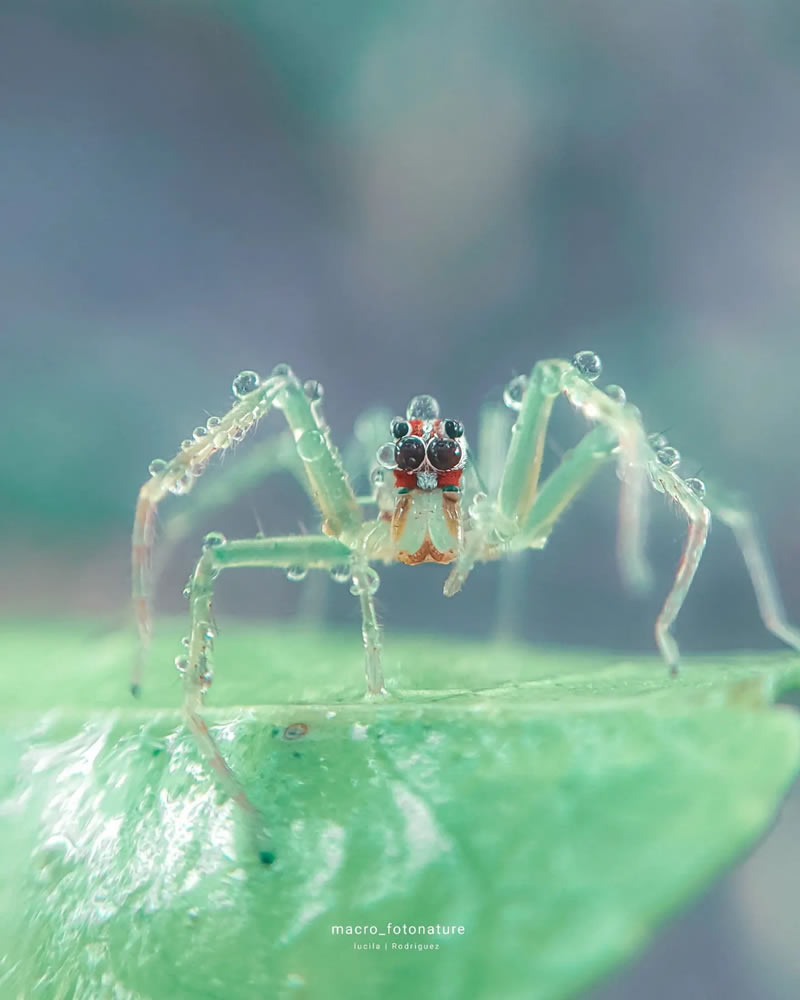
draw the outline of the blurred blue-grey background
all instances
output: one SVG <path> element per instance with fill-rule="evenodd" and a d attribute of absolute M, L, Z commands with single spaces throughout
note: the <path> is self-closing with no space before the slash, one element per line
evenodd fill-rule
<path fill-rule="evenodd" d="M 376 404 L 400 412 L 412 393 L 434 392 L 447 412 L 475 429 L 479 407 L 539 358 L 592 348 L 604 359 L 604 381 L 622 384 L 653 431 L 665 431 L 698 470 L 745 490 L 762 520 L 787 606 L 800 618 L 800 468 L 797 390 L 800 367 L 800 7 L 786 0 L 674 3 L 391 2 L 215 0 L 4 0 L 0 6 L 0 378 L 6 445 L 0 474 L 1 596 L 4 610 L 33 615 L 80 614 L 113 620 L 125 606 L 128 588 L 127 548 L 135 494 L 153 456 L 169 457 L 194 426 L 229 405 L 231 377 L 245 367 L 266 372 L 282 360 L 326 385 L 325 414 L 343 446 L 360 411 Z M 665 934 L 642 964 L 598 992 L 596 997 L 792 997 L 800 995 L 800 965 L 790 932 L 800 891 L 791 834 L 800 830 L 796 798 L 769 842 L 689 916 Z M 651 596 L 633 601 L 618 583 L 614 559 L 616 481 L 611 471 L 571 508 L 546 551 L 525 561 L 507 619 L 524 639 L 650 652 L 652 623 L 680 553 L 685 526 L 654 496 L 649 549 L 659 583 Z M 779 647 L 763 629 L 736 545 L 722 526 L 715 530 L 677 631 L 685 651 Z M 440 599 L 441 571 L 385 570 L 379 598 L 388 636 L 405 626 L 490 636 L 496 625 L 498 567 L 481 568 L 456 600 Z M 181 590 L 205 529 L 236 535 L 316 530 L 314 515 L 288 477 L 278 477 L 231 503 L 175 552 L 158 591 L 158 613 L 182 613 Z M 239 574 L 219 588 L 219 616 L 289 617 L 303 610 L 303 589 L 276 574 Z M 568 411 L 556 415 L 549 461 L 579 437 L 581 423 Z M 324 595 L 330 617 L 356 625 L 356 609 L 340 591 Z"/>

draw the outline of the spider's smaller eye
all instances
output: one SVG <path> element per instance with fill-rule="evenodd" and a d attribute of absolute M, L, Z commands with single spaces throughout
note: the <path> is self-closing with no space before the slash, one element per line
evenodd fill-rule
<path fill-rule="evenodd" d="M 400 419 L 395 419 L 391 424 L 391 433 L 396 440 L 404 437 L 409 434 L 410 428 L 408 422 Z"/>
<path fill-rule="evenodd" d="M 395 446 L 395 461 L 398 469 L 408 472 L 414 471 L 420 467 L 424 460 L 426 451 L 424 442 L 421 438 L 414 436 L 408 436 L 397 442 Z"/>
<path fill-rule="evenodd" d="M 457 420 L 447 419 L 444 423 L 444 430 L 446 435 L 451 439 L 455 439 L 463 436 L 464 431 L 462 423 Z"/>
<path fill-rule="evenodd" d="M 432 466 L 439 471 L 448 471 L 454 469 L 460 462 L 462 455 L 461 447 L 455 440 L 435 437 L 431 440 L 428 446 L 428 458 Z"/>

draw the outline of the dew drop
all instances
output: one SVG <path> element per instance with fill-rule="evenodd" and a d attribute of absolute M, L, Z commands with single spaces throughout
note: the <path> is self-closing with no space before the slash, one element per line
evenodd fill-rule
<path fill-rule="evenodd" d="M 667 447 L 668 445 L 668 438 L 662 433 L 653 433 L 648 436 L 648 441 L 652 448 L 657 451 Z"/>
<path fill-rule="evenodd" d="M 299 582 L 305 579 L 308 573 L 308 569 L 304 566 L 296 565 L 288 568 L 286 572 L 287 579 L 293 582 Z"/>
<path fill-rule="evenodd" d="M 260 384 L 260 377 L 255 371 L 246 370 L 239 373 L 234 379 L 232 383 L 232 390 L 235 396 L 241 398 L 256 390 Z"/>
<path fill-rule="evenodd" d="M 326 445 L 324 435 L 318 430 L 307 430 L 300 435 L 296 442 L 297 452 L 301 459 L 306 462 L 314 462 L 322 458 L 326 451 Z"/>
<path fill-rule="evenodd" d="M 189 492 L 193 484 L 193 479 L 190 473 L 187 471 L 169 486 L 169 492 L 175 495 L 184 495 Z"/>
<path fill-rule="evenodd" d="M 188 649 L 190 645 L 190 637 L 188 636 L 184 636 L 181 640 L 181 644 L 186 648 Z"/>
<path fill-rule="evenodd" d="M 704 498 L 706 491 L 705 483 L 700 479 L 696 477 L 690 477 L 684 481 L 686 486 L 700 499 Z"/>
<path fill-rule="evenodd" d="M 378 573 L 371 567 L 367 567 L 366 571 L 359 573 L 357 578 L 354 575 L 354 582 L 349 591 L 357 597 L 363 589 L 371 596 L 375 594 L 379 588 L 380 584 L 380 578 Z"/>
<path fill-rule="evenodd" d="M 504 403 L 510 409 L 517 411 L 521 409 L 526 390 L 527 390 L 529 379 L 527 375 L 518 375 L 510 380 L 504 389 L 503 396 Z"/>
<path fill-rule="evenodd" d="M 186 585 L 183 590 L 183 597 L 187 599 L 191 598 L 191 579 Z"/>
<path fill-rule="evenodd" d="M 193 436 L 195 440 L 200 440 L 208 435 L 208 429 L 204 426 L 197 426 L 193 431 Z"/>
<path fill-rule="evenodd" d="M 660 464 L 670 469 L 677 467 L 680 461 L 680 453 L 674 447 L 666 446 L 656 451 L 656 457 Z"/>
<path fill-rule="evenodd" d="M 203 539 L 202 547 L 204 550 L 224 545 L 227 539 L 222 533 L 216 532 L 210 532 Z"/>
<path fill-rule="evenodd" d="M 598 379 L 602 371 L 602 364 L 598 355 L 591 351 L 580 351 L 573 356 L 572 364 L 580 374 L 589 381 L 593 382 Z"/>
<path fill-rule="evenodd" d="M 187 451 L 193 447 L 195 442 L 191 439 L 184 439 L 181 443 L 180 447 L 182 451 Z"/>
<path fill-rule="evenodd" d="M 406 412 L 406 417 L 409 419 L 432 420 L 438 418 L 440 410 L 438 402 L 435 398 L 426 394 L 413 397 L 409 403 Z"/>
<path fill-rule="evenodd" d="M 385 471 L 381 468 L 374 468 L 370 474 L 370 481 L 374 487 L 380 487 L 385 481 Z"/>
<path fill-rule="evenodd" d="M 206 426 L 208 431 L 212 431 L 218 427 L 221 422 L 221 418 L 216 416 L 212 416 L 208 418 Z"/>
<path fill-rule="evenodd" d="M 330 578 L 337 583 L 348 583 L 351 577 L 351 571 L 348 564 L 342 564 L 337 566 L 332 567 L 329 572 Z"/>
<path fill-rule="evenodd" d="M 382 467 L 386 469 L 394 469 L 397 467 L 395 459 L 395 442 L 387 442 L 379 448 L 376 454 L 377 460 Z"/>
<path fill-rule="evenodd" d="M 179 673 L 183 674 L 189 666 L 189 658 L 185 655 L 182 654 L 175 657 L 174 664 Z"/>
<path fill-rule="evenodd" d="M 623 404 L 626 402 L 626 393 L 622 387 L 614 384 L 612 384 L 605 387 L 605 391 L 607 396 L 616 402 Z"/>
<path fill-rule="evenodd" d="M 292 368 L 287 364 L 277 364 L 271 371 L 271 376 L 279 376 L 288 377 L 294 375 Z"/>
<path fill-rule="evenodd" d="M 317 380 L 313 379 L 308 379 L 303 386 L 304 392 L 309 401 L 313 403 L 322 399 L 324 394 L 324 389 L 321 383 Z"/>
<path fill-rule="evenodd" d="M 149 465 L 148 469 L 150 476 L 155 476 L 159 475 L 168 467 L 168 463 L 162 459 L 154 459 Z"/>
<path fill-rule="evenodd" d="M 246 429 L 239 424 L 233 426 L 230 430 L 229 436 L 231 441 L 237 443 L 243 440 L 246 435 Z"/>

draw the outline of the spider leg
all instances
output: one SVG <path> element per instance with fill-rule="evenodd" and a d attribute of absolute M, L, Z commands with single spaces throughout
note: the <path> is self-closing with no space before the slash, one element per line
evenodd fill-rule
<path fill-rule="evenodd" d="M 680 611 L 695 575 L 706 544 L 711 522 L 711 512 L 698 495 L 674 472 L 661 466 L 655 458 L 650 467 L 651 479 L 655 488 L 669 496 L 680 506 L 689 521 L 688 533 L 673 583 L 656 620 L 655 627 L 655 639 L 660 652 L 673 675 L 677 674 L 679 666 L 679 649 L 670 629 Z"/>
<path fill-rule="evenodd" d="M 158 504 L 168 493 L 181 494 L 188 493 L 214 453 L 225 450 L 244 436 L 271 407 L 282 410 L 294 439 L 296 450 L 304 468 L 303 483 L 324 517 L 323 531 L 332 536 L 356 540 L 362 521 L 361 511 L 319 409 L 317 389 L 309 399 L 303 386 L 287 366 L 279 366 L 274 374 L 261 383 L 253 373 L 245 373 L 237 379 L 238 384 L 244 375 L 253 377 L 244 385 L 249 391 L 236 390 L 239 397 L 224 418 L 211 420 L 210 427 L 197 429 L 194 442 L 187 440 L 172 461 L 151 463 L 151 479 L 139 490 L 132 541 L 133 598 L 141 645 L 131 681 L 132 693 L 139 694 L 143 666 L 152 636 L 153 551 Z"/>
<path fill-rule="evenodd" d="M 176 665 L 183 674 L 184 700 L 183 708 L 187 724 L 197 741 L 198 745 L 226 791 L 249 817 L 263 860 L 270 864 L 275 855 L 267 847 L 269 835 L 262 816 L 223 757 L 201 713 L 203 698 L 213 680 L 212 654 L 215 636 L 212 607 L 213 583 L 221 570 L 240 567 L 264 567 L 316 569 L 329 569 L 350 563 L 352 552 L 344 542 L 323 535 L 227 541 L 220 535 L 208 535 L 190 583 L 191 630 L 187 655 L 176 659 Z M 365 643 L 369 628 L 365 625 Z"/>
<path fill-rule="evenodd" d="M 460 590 L 475 562 L 494 546 L 513 546 L 513 539 L 523 530 L 537 497 L 545 437 L 553 405 L 557 396 L 562 393 L 588 420 L 600 424 L 614 436 L 622 482 L 619 525 L 618 557 L 623 577 L 638 590 L 649 582 L 650 574 L 643 554 L 643 493 L 650 450 L 637 408 L 598 389 L 569 362 L 558 360 L 537 362 L 527 382 L 514 426 L 495 505 L 474 503 L 470 509 L 471 525 L 469 536 L 445 584 L 445 595 L 451 596 Z"/>
<path fill-rule="evenodd" d="M 648 468 L 653 487 L 671 497 L 685 513 L 689 523 L 688 534 L 676 575 L 655 624 L 656 643 L 671 672 L 677 672 L 679 661 L 678 646 L 670 631 L 689 590 L 705 546 L 710 525 L 711 513 L 698 496 L 678 475 L 660 464 L 653 453 Z M 560 515 L 600 468 L 615 456 L 616 437 L 605 428 L 598 427 L 585 436 L 574 449 L 566 454 L 561 463 L 545 481 L 538 494 L 524 531 L 512 544 L 516 546 L 543 547 Z"/>
<path fill-rule="evenodd" d="M 732 529 L 745 561 L 752 583 L 761 617 L 766 628 L 779 639 L 800 652 L 800 630 L 788 622 L 783 604 L 774 576 L 766 547 L 761 537 L 756 519 L 739 498 L 712 484 L 708 484 L 707 502 L 715 516 Z"/>

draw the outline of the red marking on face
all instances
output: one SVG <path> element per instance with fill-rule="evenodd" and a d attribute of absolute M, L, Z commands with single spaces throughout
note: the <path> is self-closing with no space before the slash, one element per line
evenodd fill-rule
<path fill-rule="evenodd" d="M 396 488 L 417 489 L 416 472 L 406 472 L 396 469 L 394 471 L 395 483 Z M 459 486 L 463 470 L 459 469 L 450 471 L 437 473 L 437 488 L 441 488 L 444 486 Z"/>

